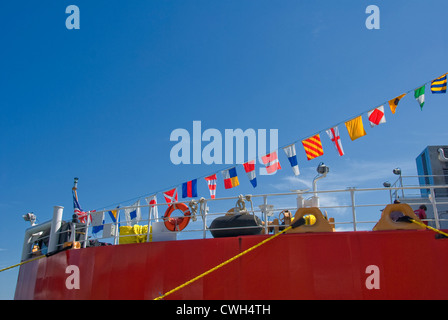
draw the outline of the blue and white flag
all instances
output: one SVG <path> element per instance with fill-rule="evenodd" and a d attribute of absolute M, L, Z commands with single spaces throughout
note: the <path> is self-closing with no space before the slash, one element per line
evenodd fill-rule
<path fill-rule="evenodd" d="M 92 233 L 95 234 L 103 230 L 104 224 L 105 223 L 104 218 L 104 212 L 91 212 L 90 217 L 91 217 Z"/>
<path fill-rule="evenodd" d="M 282 149 L 285 151 L 285 152 L 291 165 L 293 171 L 296 176 L 300 175 L 300 172 L 297 160 L 295 146 L 296 145 L 292 144 Z"/>
<path fill-rule="evenodd" d="M 131 207 L 124 209 L 126 220 L 128 226 L 132 226 L 138 223 L 141 219 L 140 200 L 136 201 Z"/>

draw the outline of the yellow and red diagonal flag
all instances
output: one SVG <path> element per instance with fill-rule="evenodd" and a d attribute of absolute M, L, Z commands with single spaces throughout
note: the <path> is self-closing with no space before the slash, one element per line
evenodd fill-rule
<path fill-rule="evenodd" d="M 302 141 L 308 160 L 311 160 L 318 157 L 323 155 L 324 154 L 320 137 L 320 135 L 318 134 L 314 136 Z"/>

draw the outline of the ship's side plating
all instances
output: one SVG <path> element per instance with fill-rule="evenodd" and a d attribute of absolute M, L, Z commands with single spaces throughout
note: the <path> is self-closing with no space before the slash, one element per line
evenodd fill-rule
<path fill-rule="evenodd" d="M 285 234 L 171 295 L 166 299 L 448 299 L 448 274 L 445 269 L 448 264 L 448 239 L 436 239 L 433 232 L 424 230 L 402 231 L 371 231 L 310 234 Z M 268 237 L 260 235 L 229 238 L 158 242 L 89 248 L 65 251 L 21 266 L 15 295 L 15 299 L 152 299 L 180 285 Z M 66 283 L 72 281 L 74 276 L 79 276 L 79 290 Z M 77 275 L 71 272 L 70 265 L 78 268 Z"/>

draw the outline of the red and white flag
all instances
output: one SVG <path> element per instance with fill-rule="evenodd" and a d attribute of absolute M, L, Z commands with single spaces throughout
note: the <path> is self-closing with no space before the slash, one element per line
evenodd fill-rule
<path fill-rule="evenodd" d="M 341 139 L 339 133 L 338 127 L 336 126 L 326 131 L 329 137 L 334 144 L 339 155 L 342 156 L 344 155 L 344 151 L 342 145 Z"/>
<path fill-rule="evenodd" d="M 157 196 L 155 195 L 144 198 L 149 205 L 150 205 L 149 210 L 150 218 L 154 219 L 158 218 L 158 211 L 157 200 Z"/>
<path fill-rule="evenodd" d="M 146 197 L 145 199 L 150 206 L 151 204 L 151 208 L 153 207 L 157 207 L 155 206 L 153 206 L 157 204 L 157 199 L 156 195 L 154 195 L 152 196 Z"/>
<path fill-rule="evenodd" d="M 380 106 L 380 107 L 374 109 L 368 112 L 368 118 L 370 122 L 371 127 L 384 123 L 386 123 L 385 115 L 384 110 L 384 106 Z"/>
<path fill-rule="evenodd" d="M 251 183 L 254 188 L 257 187 L 257 183 L 255 169 L 255 160 L 252 160 L 248 162 L 243 164 L 243 166 Z"/>
<path fill-rule="evenodd" d="M 267 155 L 262 157 L 262 160 L 263 162 L 266 166 L 266 170 L 267 174 L 273 174 L 277 172 L 277 170 L 280 170 L 281 168 L 280 164 L 278 159 L 277 152 L 274 151 Z"/>
<path fill-rule="evenodd" d="M 73 200 L 74 208 L 74 212 L 76 215 L 80 223 L 87 223 L 90 221 L 90 217 L 89 212 L 84 212 L 80 206 L 79 203 L 77 193 L 77 189 L 76 184 L 72 189 Z"/>
<path fill-rule="evenodd" d="M 177 189 L 176 188 L 163 192 L 163 194 L 167 204 L 171 203 L 172 202 L 177 202 L 178 200 L 178 198 Z"/>
<path fill-rule="evenodd" d="M 215 199 L 216 192 L 217 178 L 216 174 L 214 174 L 212 175 L 205 178 L 205 179 L 207 182 L 211 197 L 211 199 Z"/>

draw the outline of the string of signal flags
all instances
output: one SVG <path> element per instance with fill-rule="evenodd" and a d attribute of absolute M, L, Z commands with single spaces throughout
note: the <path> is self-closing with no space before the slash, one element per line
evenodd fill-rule
<path fill-rule="evenodd" d="M 273 174 L 282 169 L 278 157 L 278 150 L 283 149 L 295 176 L 300 175 L 300 171 L 295 147 L 296 143 L 301 142 L 308 160 L 309 161 L 325 155 L 322 144 L 321 135 L 324 131 L 334 146 L 339 156 L 344 156 L 344 152 L 341 138 L 339 132 L 339 126 L 344 124 L 352 141 L 359 139 L 367 134 L 364 127 L 363 118 L 366 114 L 371 127 L 386 123 L 385 110 L 385 106 L 388 106 L 393 115 L 395 114 L 401 100 L 414 91 L 414 97 L 422 111 L 425 103 L 425 92 L 429 84 L 432 94 L 446 94 L 447 86 L 447 72 L 441 76 L 418 87 L 418 88 L 410 90 L 372 109 L 363 112 L 347 121 L 341 122 L 328 129 L 324 129 L 313 135 L 303 140 L 297 140 L 290 144 L 273 151 L 261 158 L 264 165 L 265 165 L 267 174 Z M 216 195 L 218 175 L 220 171 L 224 181 L 224 189 L 231 189 L 239 186 L 239 182 L 236 165 L 214 173 L 182 183 L 181 188 L 183 199 L 188 198 L 194 198 L 198 197 L 197 187 L 198 183 L 198 179 L 204 178 L 207 183 L 211 199 L 215 199 Z M 148 204 L 153 204 L 157 203 L 157 194 L 162 192 L 167 204 L 179 201 L 177 189 L 180 185 L 173 187 L 139 197 L 130 200 L 140 199 L 144 197 Z M 255 167 L 255 159 L 242 164 L 242 165 L 252 186 L 257 188 L 257 181 Z"/>

